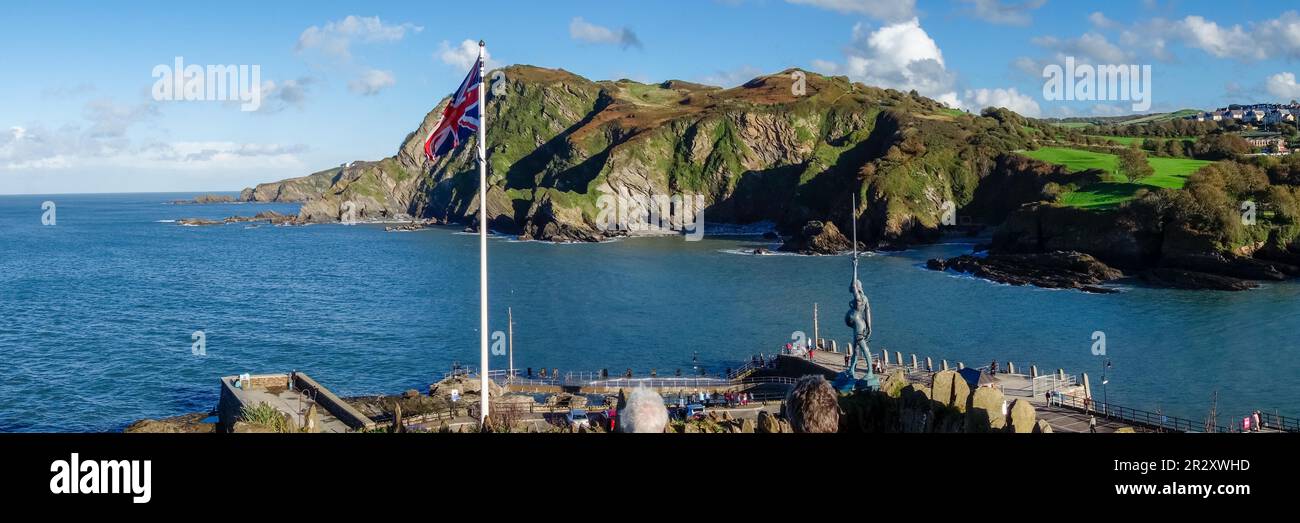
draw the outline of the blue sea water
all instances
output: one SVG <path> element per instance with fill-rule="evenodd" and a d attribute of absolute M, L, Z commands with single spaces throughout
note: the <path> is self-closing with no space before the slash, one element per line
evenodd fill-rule
<path fill-rule="evenodd" d="M 235 225 L 184 227 L 170 221 L 188 217 L 219 218 L 268 210 L 296 212 L 295 204 L 167 205 L 194 194 L 121 194 L 0 197 L 0 431 L 114 431 L 137 419 L 206 411 L 218 400 L 218 376 L 301 370 L 344 395 L 422 389 L 457 362 L 478 365 L 477 238 L 450 228 L 387 234 L 380 225 L 283 227 Z M 1257 408 L 1300 416 L 1300 363 L 1295 356 L 1300 326 L 1300 284 L 1280 283 L 1243 293 L 1173 291 L 1125 285 L 1121 294 L 1099 295 L 1006 286 L 922 268 L 925 259 L 969 252 L 970 244 L 952 243 L 863 258 L 862 277 L 876 320 L 873 347 L 981 366 L 994 358 L 1089 373 L 1100 396 L 1102 358 L 1092 355 L 1094 331 L 1104 331 L 1112 367 L 1105 393 L 1118 404 L 1203 420 L 1216 390 L 1221 424 Z M 564 245 L 491 239 L 492 330 L 504 330 L 507 305 L 514 308 L 516 367 L 649 372 L 690 368 L 693 352 L 714 372 L 737 364 L 756 352 L 774 352 L 797 331 L 812 332 L 812 303 L 820 303 L 822 336 L 843 341 L 851 336 L 842 319 L 849 299 L 849 258 L 738 254 L 740 249 L 769 245 L 756 237 L 707 238 L 697 243 L 677 238 L 636 239 L 597 244 Z M 56 225 L 42 226 L 42 202 L 56 203 Z M 191 333 L 206 334 L 206 356 L 193 355 Z M 493 357 L 494 367 L 505 367 L 505 357 Z"/>

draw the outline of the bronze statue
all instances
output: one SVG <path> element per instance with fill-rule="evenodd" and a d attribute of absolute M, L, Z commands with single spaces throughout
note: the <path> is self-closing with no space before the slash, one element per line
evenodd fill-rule
<path fill-rule="evenodd" d="M 846 325 L 854 329 L 854 335 L 849 362 L 845 370 L 835 380 L 835 388 L 842 392 L 850 392 L 856 389 L 869 389 L 874 390 L 879 388 L 879 379 L 874 373 L 868 342 L 872 333 L 872 325 L 870 303 L 862 288 L 858 273 L 859 259 L 857 247 L 856 230 L 857 220 L 856 199 L 854 196 L 853 201 L 852 225 L 853 231 L 852 236 L 853 252 L 852 256 L 853 276 L 851 287 L 853 298 L 845 318 Z M 865 358 L 867 366 L 866 375 L 860 380 L 855 377 L 859 357 Z"/>

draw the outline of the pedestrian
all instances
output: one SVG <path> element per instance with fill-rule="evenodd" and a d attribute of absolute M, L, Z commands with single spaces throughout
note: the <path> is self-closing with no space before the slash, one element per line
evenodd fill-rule
<path fill-rule="evenodd" d="M 1090 415 L 1089 422 L 1089 429 L 1090 433 L 1096 433 L 1096 421 L 1095 416 Z"/>

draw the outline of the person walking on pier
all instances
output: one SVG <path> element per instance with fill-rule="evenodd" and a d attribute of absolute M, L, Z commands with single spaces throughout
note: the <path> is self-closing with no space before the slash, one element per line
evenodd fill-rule
<path fill-rule="evenodd" d="M 1089 432 L 1095 434 L 1096 432 L 1096 426 L 1097 424 L 1095 416 L 1090 415 L 1089 422 Z"/>

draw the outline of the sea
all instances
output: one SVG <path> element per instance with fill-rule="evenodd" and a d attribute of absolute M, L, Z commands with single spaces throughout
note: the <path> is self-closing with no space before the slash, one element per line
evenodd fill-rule
<path fill-rule="evenodd" d="M 383 224 L 287 226 L 242 223 L 212 226 L 182 226 L 180 218 L 218 219 L 268 210 L 294 214 L 298 205 L 248 203 L 176 205 L 196 194 L 143 194 L 0 196 L 0 432 L 119 431 L 135 420 L 209 411 L 218 403 L 219 376 L 304 371 L 342 396 L 425 390 L 455 365 L 478 366 L 478 238 L 454 226 L 411 232 L 386 232 Z M 861 257 L 860 277 L 873 309 L 872 349 L 977 366 L 1010 361 L 1046 372 L 1088 373 L 1096 396 L 1127 407 L 1203 421 L 1213 408 L 1219 424 L 1228 424 L 1256 409 L 1300 417 L 1300 284 L 1285 281 L 1238 293 L 1157 289 L 1121 280 L 1114 295 L 1002 285 L 924 267 L 926 259 L 971 253 L 975 239 L 953 238 L 942 243 Z M 636 374 L 721 373 L 812 333 L 816 305 L 820 335 L 844 345 L 852 335 L 844 320 L 850 297 L 851 256 L 755 255 L 753 249 L 777 247 L 754 230 L 706 226 L 703 241 L 678 237 L 632 238 L 593 244 L 550 244 L 495 234 L 489 241 L 490 331 L 507 331 L 507 307 L 512 311 L 515 368 Z M 506 368 L 508 356 L 492 356 L 491 367 Z"/>

